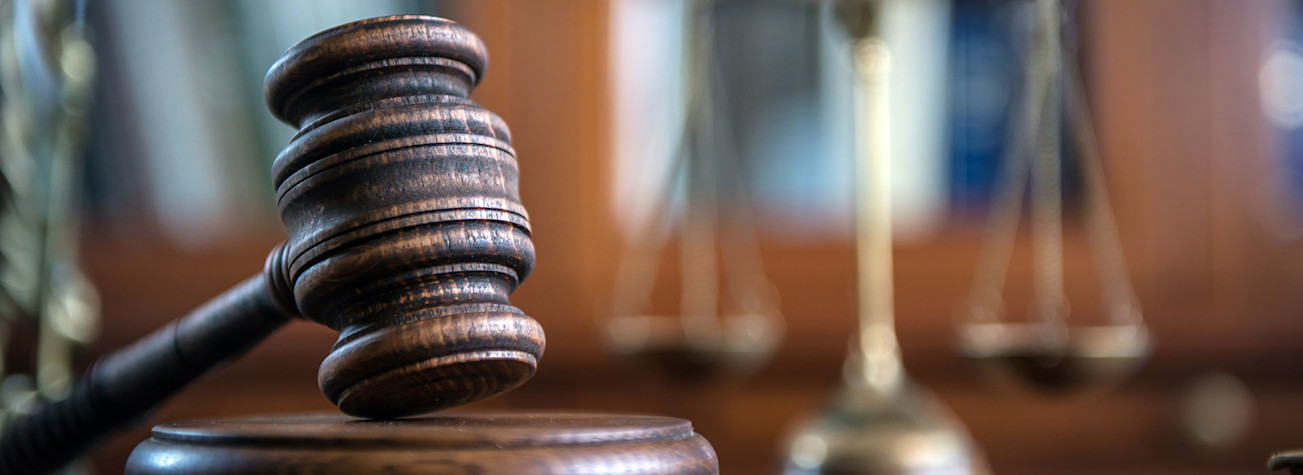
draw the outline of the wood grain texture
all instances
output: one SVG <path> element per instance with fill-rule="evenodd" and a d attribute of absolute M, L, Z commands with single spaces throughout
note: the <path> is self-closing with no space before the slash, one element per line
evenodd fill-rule
<path fill-rule="evenodd" d="M 339 340 L 321 366 L 318 382 L 327 397 L 349 415 L 384 418 L 408 416 L 468 403 L 514 388 L 533 376 L 545 344 L 541 326 L 509 303 L 507 297 L 532 269 L 534 256 L 527 215 L 519 199 L 517 169 L 508 129 L 501 119 L 466 98 L 488 65 L 483 43 L 465 27 L 434 17 L 404 16 L 359 21 L 327 30 L 293 47 L 271 68 L 266 79 L 266 99 L 274 114 L 301 129 L 273 164 L 279 209 L 290 239 L 270 252 L 264 271 L 176 322 L 101 360 L 66 400 L 7 424 L 0 436 L 0 474 L 54 471 L 92 446 L 106 434 L 136 420 L 208 370 L 241 355 L 297 314 L 340 331 Z"/>
<path fill-rule="evenodd" d="M 266 75 L 266 99 L 274 114 L 301 130 L 272 164 L 279 209 L 289 234 L 283 270 L 302 315 L 340 331 L 340 339 L 319 370 L 320 389 L 347 414 L 368 417 L 401 417 L 464 404 L 514 388 L 532 376 L 545 345 L 541 326 L 509 303 L 507 297 L 530 271 L 535 261 L 527 214 L 519 200 L 517 168 L 507 124 L 466 97 L 483 74 L 488 61 L 483 43 L 467 29 L 448 20 L 419 16 L 398 16 L 354 22 L 314 35 L 288 50 Z"/>
<path fill-rule="evenodd" d="M 669 417 L 545 412 L 504 412 L 383 421 L 354 419 L 337 415 L 313 415 L 186 422 L 156 426 L 150 439 L 137 446 L 127 463 L 127 474 L 171 474 L 296 473 L 333 474 L 374 473 L 473 474 L 718 474 L 715 452 L 706 440 L 694 432 L 689 421 Z"/>

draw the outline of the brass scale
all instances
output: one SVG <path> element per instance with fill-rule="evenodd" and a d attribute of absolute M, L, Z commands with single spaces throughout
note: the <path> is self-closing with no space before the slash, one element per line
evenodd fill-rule
<path fill-rule="evenodd" d="M 966 310 L 957 326 L 960 352 L 1001 381 L 1058 392 L 1113 386 L 1141 366 L 1151 351 L 1150 339 L 1123 259 L 1076 58 L 1062 45 L 1060 25 L 1064 17 L 1060 0 L 1032 0 L 1031 56 L 1026 62 L 1020 108 L 1013 118 L 1015 135 L 1007 149 Z M 776 348 L 783 326 L 776 299 L 762 275 L 749 220 L 742 221 L 739 241 L 722 247 L 725 277 L 715 267 L 712 240 L 718 235 L 719 191 L 741 189 L 721 181 L 741 174 L 736 150 L 726 142 L 728 121 L 717 101 L 722 92 L 713 75 L 713 1 L 690 1 L 686 9 L 688 99 L 682 138 L 648 231 L 631 237 L 615 283 L 615 305 L 606 326 L 611 351 L 636 359 L 656 361 L 677 372 L 686 364 L 698 370 L 739 373 L 758 367 Z M 843 384 L 822 413 L 804 422 L 790 439 L 786 473 L 989 473 L 983 456 L 948 408 L 905 374 L 895 333 L 893 301 L 889 108 L 892 49 L 882 36 L 881 21 L 885 0 L 842 0 L 828 9 L 849 38 L 856 86 L 856 240 L 859 329 L 846 360 Z M 1063 288 L 1061 135 L 1056 123 L 1065 114 L 1085 184 L 1085 224 L 1108 314 L 1101 325 L 1071 326 L 1068 322 L 1069 305 Z M 1007 320 L 1001 295 L 1029 181 L 1031 189 L 1031 218 L 1035 297 L 1026 322 Z M 650 315 L 648 310 L 658 255 L 675 227 L 671 217 L 675 179 L 684 179 L 688 191 L 679 226 L 682 310 L 679 315 Z M 716 300 L 721 277 L 744 284 L 729 288 L 733 308 L 754 309 L 748 312 L 729 312 Z M 740 205 L 726 212 L 749 217 L 750 211 Z"/>

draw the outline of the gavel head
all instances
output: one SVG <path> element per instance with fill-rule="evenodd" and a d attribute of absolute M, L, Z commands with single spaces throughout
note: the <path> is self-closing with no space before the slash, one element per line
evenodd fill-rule
<path fill-rule="evenodd" d="M 321 32 L 292 47 L 272 67 L 265 78 L 265 96 L 272 113 L 300 130 L 274 162 L 273 175 L 279 210 L 290 237 L 280 253 L 270 260 L 269 273 L 304 317 L 340 331 L 340 338 L 319 369 L 321 391 L 346 414 L 374 418 L 402 417 L 464 404 L 514 388 L 532 377 L 544 348 L 544 335 L 538 323 L 508 303 L 508 295 L 531 270 L 534 258 L 526 211 L 519 202 L 517 167 L 506 123 L 467 98 L 487 67 L 485 47 L 470 30 L 446 20 L 420 15 L 363 20 Z"/>

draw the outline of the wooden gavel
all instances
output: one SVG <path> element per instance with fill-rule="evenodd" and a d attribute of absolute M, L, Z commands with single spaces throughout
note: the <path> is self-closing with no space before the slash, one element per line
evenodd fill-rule
<path fill-rule="evenodd" d="M 538 323 L 508 302 L 508 296 L 530 271 L 534 258 L 526 211 L 519 202 L 517 167 L 506 123 L 466 97 L 485 72 L 487 57 L 481 40 L 463 26 L 433 17 L 407 16 L 352 23 L 314 35 L 290 49 L 272 66 L 265 79 L 265 99 L 276 116 L 300 130 L 276 160 L 272 170 L 279 210 L 289 239 L 271 252 L 262 271 L 184 317 L 97 362 L 67 398 L 9 422 L 0 435 L 0 473 L 38 473 L 56 469 L 83 453 L 108 432 L 144 417 L 157 404 L 211 368 L 238 356 L 297 315 L 340 331 L 339 339 L 319 369 L 320 390 L 346 414 L 370 418 L 400 418 L 468 403 L 517 387 L 533 375 L 544 348 L 544 334 Z"/>

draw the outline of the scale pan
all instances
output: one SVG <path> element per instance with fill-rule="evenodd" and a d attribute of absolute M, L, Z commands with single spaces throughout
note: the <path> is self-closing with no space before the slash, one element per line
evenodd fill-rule
<path fill-rule="evenodd" d="M 1068 394 L 1090 390 L 1114 388 L 1131 375 L 1147 360 L 1152 348 L 1147 332 L 1142 325 L 1122 325 L 1074 327 L 1047 334 L 1045 324 L 1017 323 L 972 323 L 959 326 L 961 349 L 965 357 L 975 361 L 984 373 L 1001 383 L 1051 394 Z"/>
<path fill-rule="evenodd" d="M 608 342 L 613 353 L 627 357 L 636 362 L 654 366 L 666 371 L 675 378 L 690 381 L 703 381 L 720 374 L 743 374 L 755 370 L 767 361 L 776 349 L 781 338 L 781 326 L 774 324 L 776 317 L 762 314 L 744 314 L 721 317 L 718 321 L 724 325 L 718 337 L 688 337 L 697 334 L 684 327 L 683 319 L 677 316 L 656 316 L 642 315 L 615 317 L 610 322 Z"/>

